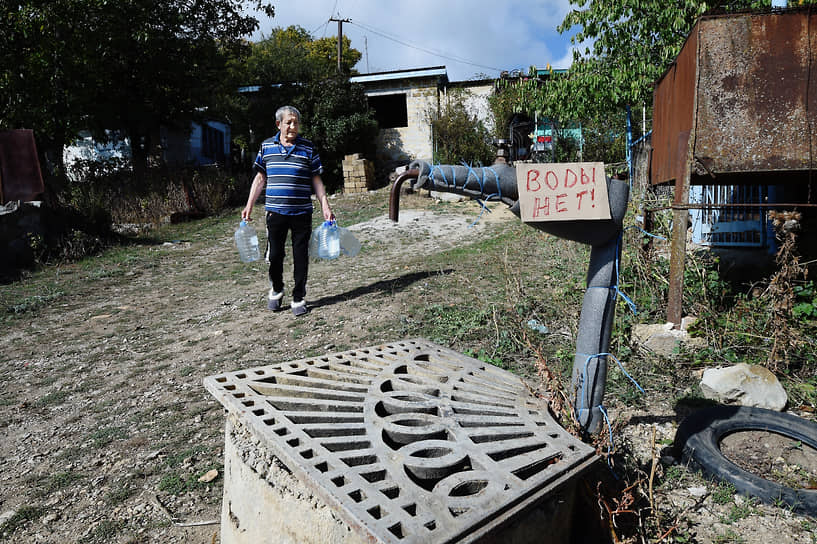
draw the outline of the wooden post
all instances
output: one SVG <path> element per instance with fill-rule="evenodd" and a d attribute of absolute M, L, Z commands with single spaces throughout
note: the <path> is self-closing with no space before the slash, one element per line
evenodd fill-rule
<path fill-rule="evenodd" d="M 684 157 L 676 176 L 673 217 L 669 279 L 669 287 L 667 307 L 667 321 L 672 322 L 675 328 L 680 328 L 683 312 L 683 285 L 689 210 L 685 207 L 689 201 L 689 194 L 691 170 L 691 158 L 690 131 L 679 133 L 679 150 L 678 157 Z"/>

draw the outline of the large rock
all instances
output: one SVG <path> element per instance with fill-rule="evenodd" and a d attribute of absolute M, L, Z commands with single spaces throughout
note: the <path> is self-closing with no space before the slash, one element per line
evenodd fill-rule
<path fill-rule="evenodd" d="M 730 367 L 709 369 L 704 371 L 700 385 L 705 397 L 726 404 L 734 404 L 765 408 L 779 411 L 783 410 L 787 402 L 787 394 L 773 373 L 761 366 L 742 363 Z"/>

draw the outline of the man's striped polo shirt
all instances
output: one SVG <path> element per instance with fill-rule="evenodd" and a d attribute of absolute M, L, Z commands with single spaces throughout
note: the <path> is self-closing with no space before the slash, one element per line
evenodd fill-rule
<path fill-rule="evenodd" d="M 280 132 L 273 137 L 264 141 L 254 163 L 256 170 L 266 173 L 267 179 L 265 199 L 265 209 L 279 214 L 290 215 L 312 213 L 313 209 L 311 198 L 313 176 L 322 174 L 322 165 L 319 157 L 310 141 L 301 137 L 297 137 L 293 146 L 287 148 L 280 143 Z"/>

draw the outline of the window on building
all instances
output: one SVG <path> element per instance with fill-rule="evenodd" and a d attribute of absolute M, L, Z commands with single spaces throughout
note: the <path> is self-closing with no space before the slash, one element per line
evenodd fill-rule
<path fill-rule="evenodd" d="M 380 128 L 399 128 L 408 126 L 408 121 L 406 97 L 405 93 L 384 95 L 367 97 L 369 105 L 375 112 L 375 116 Z"/>

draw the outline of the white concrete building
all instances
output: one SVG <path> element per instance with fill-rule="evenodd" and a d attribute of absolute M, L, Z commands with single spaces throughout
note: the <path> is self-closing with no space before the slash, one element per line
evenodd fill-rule
<path fill-rule="evenodd" d="M 465 96 L 466 108 L 484 122 L 489 129 L 494 125 L 487 98 L 493 91 L 493 80 L 449 82 L 445 66 L 431 67 L 366 74 L 352 77 L 351 81 L 362 85 L 371 107 L 375 110 L 380 132 L 377 146 L 379 159 L 387 161 L 423 159 L 430 160 L 433 154 L 434 136 L 431 127 L 429 114 L 436 111 L 444 101 L 455 95 L 457 100 Z"/>

